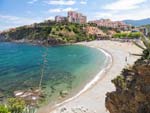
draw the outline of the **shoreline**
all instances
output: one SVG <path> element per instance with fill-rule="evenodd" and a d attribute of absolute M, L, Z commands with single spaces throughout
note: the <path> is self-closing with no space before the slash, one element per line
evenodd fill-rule
<path fill-rule="evenodd" d="M 113 61 L 113 59 L 111 55 L 112 54 L 110 54 L 104 50 L 99 48 L 96 48 L 92 46 L 86 46 L 88 47 L 94 48 L 97 49 L 103 53 L 104 53 L 107 59 L 105 60 L 107 61 L 106 66 L 95 75 L 91 81 L 90 79 L 90 82 L 85 84 L 83 88 L 79 91 L 78 92 L 78 93 L 74 95 L 74 96 L 63 101 L 55 105 L 55 107 L 58 107 L 76 98 L 81 95 L 88 90 L 94 86 L 100 79 L 100 78 L 104 78 L 102 77 L 105 72 L 106 74 L 107 69 L 108 71 L 109 69 L 112 65 Z M 81 44 L 77 44 L 75 45 L 79 45 Z M 85 46 L 87 45 L 83 45 Z"/>
<path fill-rule="evenodd" d="M 107 72 L 105 71 L 108 71 L 111 67 L 113 63 L 113 58 L 111 54 L 105 50 L 101 48 L 99 48 L 92 46 L 85 45 L 78 43 L 73 44 L 76 45 L 80 45 L 96 49 L 101 52 L 106 56 L 106 66 L 102 67 L 104 68 L 102 69 L 94 76 L 92 77 L 94 78 L 87 83 L 86 82 L 82 89 L 80 90 L 73 96 L 72 97 L 68 96 L 68 98 L 67 98 L 61 102 L 57 104 L 55 104 L 55 105 L 50 108 L 52 108 L 49 113 L 55 109 L 65 104 L 66 103 L 67 103 L 77 98 L 84 93 L 89 90 L 96 85 L 96 84 L 99 80 L 103 79 Z M 41 112 L 36 112 L 39 113 L 43 113 Z"/>
<path fill-rule="evenodd" d="M 106 56 L 106 60 L 104 61 L 107 63 L 104 63 L 105 65 L 96 75 L 92 77 L 92 81 L 90 78 L 89 82 L 85 82 L 85 84 L 80 88 L 78 89 L 81 89 L 77 91 L 70 95 L 69 95 L 63 100 L 56 104 L 51 106 L 47 105 L 45 105 L 50 107 L 51 110 L 49 111 L 51 111 L 57 108 L 58 107 L 59 107 L 65 104 L 66 103 L 67 103 L 75 99 L 76 98 L 77 98 L 84 93 L 90 89 L 95 85 L 96 85 L 97 82 L 104 77 L 107 70 L 110 70 L 108 69 L 112 66 L 113 60 L 112 55 L 105 50 L 100 48 L 97 48 L 93 46 L 89 46 L 81 44 L 76 43 L 71 45 L 80 45 L 96 49 L 101 52 Z M 39 110 L 41 111 L 36 113 L 42 113 L 43 107 Z"/>
<path fill-rule="evenodd" d="M 106 110 L 105 105 L 105 101 L 106 93 L 109 92 L 114 91 L 115 89 L 114 85 L 111 82 L 112 79 L 119 75 L 123 68 L 128 65 L 133 65 L 133 63 L 140 57 L 134 56 L 130 56 L 129 52 L 130 53 L 137 53 L 137 54 L 142 52 L 143 51 L 136 46 L 129 42 L 124 42 L 124 43 L 113 41 L 92 41 L 90 42 L 86 42 L 76 43 L 78 44 L 96 48 L 101 49 L 112 55 L 112 65 L 108 70 L 107 68 L 107 72 L 103 74 L 101 79 L 100 79 L 90 88 L 87 91 L 83 92 L 80 96 L 78 93 L 78 97 L 74 98 L 72 97 L 73 99 L 64 103 L 60 105 L 53 109 L 49 108 L 52 106 L 47 107 L 39 112 L 37 113 L 75 113 L 73 112 L 80 113 L 82 112 L 87 113 L 110 113 Z M 125 57 L 128 56 L 128 62 L 125 61 Z"/>

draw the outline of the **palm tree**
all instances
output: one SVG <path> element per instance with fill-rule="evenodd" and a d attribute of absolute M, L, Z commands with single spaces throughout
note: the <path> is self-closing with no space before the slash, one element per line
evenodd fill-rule
<path fill-rule="evenodd" d="M 143 56 L 144 58 L 149 60 L 150 58 L 150 38 L 146 37 L 143 35 L 142 35 L 141 39 L 144 45 L 143 47 L 141 44 L 140 44 L 136 42 L 134 42 L 135 45 L 142 49 L 143 49 L 143 53 L 144 54 L 140 55 L 138 53 L 138 56 Z M 133 54 L 133 55 L 137 55 L 137 54 Z M 144 46 L 145 46 L 145 47 L 144 48 Z"/>

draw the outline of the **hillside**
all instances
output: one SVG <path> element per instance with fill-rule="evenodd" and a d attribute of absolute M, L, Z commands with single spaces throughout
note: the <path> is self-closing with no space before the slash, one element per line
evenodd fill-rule
<path fill-rule="evenodd" d="M 59 44 L 72 43 L 82 41 L 86 41 L 93 40 L 96 38 L 94 34 L 92 35 L 88 34 L 87 30 L 86 32 L 86 27 L 90 25 L 82 24 L 70 23 L 66 22 L 62 23 L 57 23 L 53 21 L 45 21 L 45 22 L 31 25 L 18 27 L 14 29 L 8 30 L 10 31 L 2 32 L 0 35 L 0 40 L 3 41 L 11 41 L 28 42 L 42 44 L 47 44 L 54 45 Z"/>
<path fill-rule="evenodd" d="M 116 34 L 116 29 L 104 28 L 100 28 L 94 25 L 90 24 L 81 24 L 65 22 L 60 23 L 58 22 L 48 20 L 41 23 L 37 23 L 30 25 L 23 26 L 11 29 L 7 31 L 2 31 L 4 32 L 0 33 L 0 41 L 27 42 L 38 44 L 44 44 L 55 45 L 60 44 L 73 43 L 83 41 L 89 41 L 97 39 L 107 39 L 111 37 L 115 32 Z"/>
<path fill-rule="evenodd" d="M 140 26 L 150 24 L 150 18 L 146 18 L 148 19 L 135 20 L 125 20 L 123 21 L 127 24 L 130 24 L 134 26 Z"/>
<path fill-rule="evenodd" d="M 18 27 L 14 29 L 12 29 L 8 31 L 1 33 L 0 39 L 2 40 L 2 39 L 6 41 L 10 41 L 23 40 L 28 42 L 37 43 L 44 44 L 42 43 L 59 44 L 68 43 L 80 41 L 88 39 L 85 37 L 87 37 L 82 25 L 70 23 L 57 23 L 53 21 L 44 21 L 46 22 L 35 24 L 33 24 L 28 26 L 24 26 Z"/>

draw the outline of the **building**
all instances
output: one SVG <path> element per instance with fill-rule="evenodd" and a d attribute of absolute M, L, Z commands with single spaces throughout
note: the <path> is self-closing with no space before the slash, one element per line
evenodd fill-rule
<path fill-rule="evenodd" d="M 83 15 L 80 13 L 74 11 L 70 11 L 69 10 L 68 15 L 67 17 L 59 16 L 55 16 L 55 21 L 58 22 L 63 22 L 67 21 L 72 23 L 76 23 L 83 24 L 87 22 L 87 17 Z"/>
<path fill-rule="evenodd" d="M 140 32 L 146 36 L 148 35 L 148 29 L 145 27 L 136 27 L 130 31 L 133 32 Z"/>
<path fill-rule="evenodd" d="M 131 26 L 124 23 L 125 22 L 119 21 L 112 21 L 109 19 L 99 19 L 101 20 L 89 21 L 89 23 L 93 23 L 97 25 L 98 26 L 112 28 L 116 28 L 120 30 L 127 30 L 131 29 Z"/>
<path fill-rule="evenodd" d="M 82 24 L 86 23 L 87 19 L 88 18 L 80 13 L 73 11 L 69 11 L 68 14 L 68 21 L 74 23 L 78 23 Z"/>
<path fill-rule="evenodd" d="M 145 27 L 139 27 L 139 31 L 143 33 L 143 34 L 147 36 L 148 34 L 148 29 Z"/>
<path fill-rule="evenodd" d="M 63 22 L 67 21 L 67 17 L 59 16 L 55 16 L 55 21 L 58 22 Z"/>

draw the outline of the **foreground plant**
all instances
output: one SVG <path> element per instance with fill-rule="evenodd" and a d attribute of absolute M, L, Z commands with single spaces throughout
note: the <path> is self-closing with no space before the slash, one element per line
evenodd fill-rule
<path fill-rule="evenodd" d="M 126 82 L 124 76 L 120 75 L 122 76 L 117 76 L 116 78 L 112 80 L 112 82 L 115 86 L 117 89 L 115 90 L 119 91 L 127 89 L 126 88 Z"/>
<path fill-rule="evenodd" d="M 0 113 L 10 113 L 10 112 L 6 106 L 4 105 L 0 105 Z"/>
<path fill-rule="evenodd" d="M 26 106 L 25 101 L 21 99 L 11 98 L 9 99 L 8 100 L 8 108 L 11 113 L 23 113 L 23 111 L 24 111 Z"/>
<path fill-rule="evenodd" d="M 144 54 L 140 55 L 138 53 L 138 56 L 142 56 L 142 58 L 149 60 L 150 60 L 150 38 L 146 37 L 143 35 L 142 35 L 141 39 L 144 45 L 143 47 L 141 44 L 140 44 L 136 42 L 134 42 L 135 45 L 142 49 L 143 49 L 143 53 Z M 133 54 L 133 55 L 137 55 L 137 54 Z"/>
<path fill-rule="evenodd" d="M 1 104 L 0 105 L 0 113 L 35 113 L 36 112 L 36 108 L 33 106 L 28 106 L 26 105 L 24 100 L 15 98 L 11 98 L 7 100 L 9 101 L 5 104 L 7 105 Z"/>

